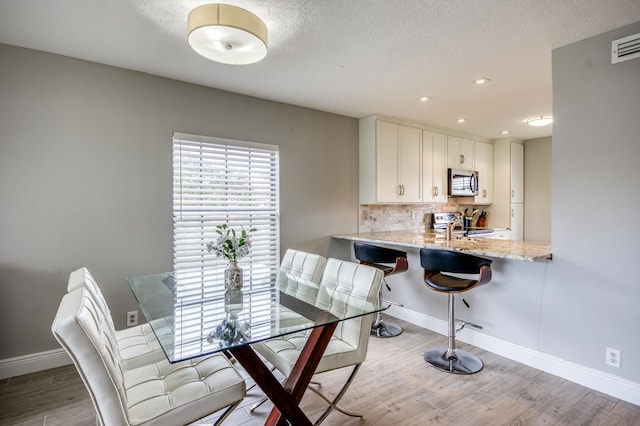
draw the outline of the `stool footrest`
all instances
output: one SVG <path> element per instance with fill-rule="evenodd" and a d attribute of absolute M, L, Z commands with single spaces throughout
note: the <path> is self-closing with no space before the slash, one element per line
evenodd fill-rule
<path fill-rule="evenodd" d="M 483 328 L 483 326 L 477 324 L 462 320 L 456 319 L 455 321 L 460 324 L 459 328 L 456 328 L 456 332 L 460 331 L 466 327 L 467 325 L 474 328 L 482 330 Z"/>

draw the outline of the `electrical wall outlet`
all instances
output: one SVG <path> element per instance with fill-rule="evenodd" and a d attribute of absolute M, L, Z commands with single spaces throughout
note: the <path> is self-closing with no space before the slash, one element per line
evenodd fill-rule
<path fill-rule="evenodd" d="M 131 311 L 127 312 L 127 319 L 126 321 L 127 327 L 130 327 L 138 325 L 138 312 L 137 310 L 135 311 Z"/>
<path fill-rule="evenodd" d="M 606 348 L 606 357 L 605 361 L 607 365 L 617 368 L 620 368 L 621 360 L 621 351 L 617 349 L 610 348 Z"/>

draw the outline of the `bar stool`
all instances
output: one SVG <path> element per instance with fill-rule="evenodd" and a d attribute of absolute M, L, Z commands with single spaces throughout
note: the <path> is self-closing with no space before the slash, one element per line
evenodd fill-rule
<path fill-rule="evenodd" d="M 384 282 L 388 290 L 392 291 L 386 281 L 386 277 L 398 273 L 405 272 L 408 268 L 407 253 L 403 251 L 360 243 L 354 241 L 354 247 L 355 257 L 363 264 L 375 267 L 383 272 L 385 278 Z M 379 337 L 394 337 L 402 333 L 402 328 L 396 323 L 383 321 L 381 313 L 378 312 L 371 329 L 371 335 Z M 378 296 L 378 304 L 380 305 L 382 301 L 382 288 Z"/>
<path fill-rule="evenodd" d="M 492 276 L 491 269 L 492 260 L 454 251 L 422 248 L 420 252 L 421 265 L 424 269 L 424 279 L 427 286 L 436 291 L 448 294 L 448 347 L 439 347 L 425 351 L 424 358 L 427 363 L 441 370 L 456 374 L 473 374 L 483 369 L 483 363 L 477 356 L 465 351 L 456 349 L 455 336 L 455 313 L 454 294 L 467 291 L 490 282 Z M 475 275 L 471 278 L 454 276 L 449 274 L 456 274 Z"/>

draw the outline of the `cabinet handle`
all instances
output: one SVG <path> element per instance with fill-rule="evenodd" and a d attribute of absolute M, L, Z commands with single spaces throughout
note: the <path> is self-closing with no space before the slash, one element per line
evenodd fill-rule
<path fill-rule="evenodd" d="M 399 185 L 399 196 L 403 196 L 404 194 L 404 185 Z"/>
<path fill-rule="evenodd" d="M 438 187 L 436 186 L 435 185 L 432 189 L 432 195 L 434 198 L 438 196 Z"/>
<path fill-rule="evenodd" d="M 465 160 L 465 156 L 461 154 L 460 157 L 460 163 L 463 164 L 464 164 Z"/>
<path fill-rule="evenodd" d="M 513 188 L 511 191 L 511 197 L 514 198 L 515 196 L 515 192 Z"/>
<path fill-rule="evenodd" d="M 511 209 L 511 216 L 513 219 L 514 215 L 514 209 Z"/>
<path fill-rule="evenodd" d="M 487 196 L 487 190 L 485 189 L 483 189 L 482 194 L 483 198 L 486 198 Z"/>

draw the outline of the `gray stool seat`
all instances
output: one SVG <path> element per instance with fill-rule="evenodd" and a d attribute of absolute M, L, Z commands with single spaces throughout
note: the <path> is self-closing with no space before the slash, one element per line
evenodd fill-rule
<path fill-rule="evenodd" d="M 399 250 L 356 242 L 355 241 L 354 246 L 355 257 L 363 264 L 377 268 L 383 272 L 384 278 L 399 273 L 405 272 L 408 268 L 407 253 Z M 383 320 L 379 311 L 371 329 L 371 335 L 378 337 L 394 337 L 402 333 L 402 329 L 398 324 Z M 377 304 L 381 304 L 382 289 L 380 291 Z M 388 290 L 391 290 L 385 279 L 385 284 Z"/>
<path fill-rule="evenodd" d="M 439 347 L 425 351 L 424 358 L 427 363 L 443 371 L 456 374 L 472 374 L 480 371 L 483 367 L 482 361 L 476 356 L 466 351 L 456 349 L 455 338 L 455 310 L 454 295 L 488 283 L 491 279 L 491 260 L 480 257 L 454 251 L 437 249 L 420 249 L 421 265 L 424 269 L 424 280 L 427 286 L 436 291 L 448 294 L 448 347 Z M 472 274 L 474 278 L 452 276 L 448 274 Z"/>

